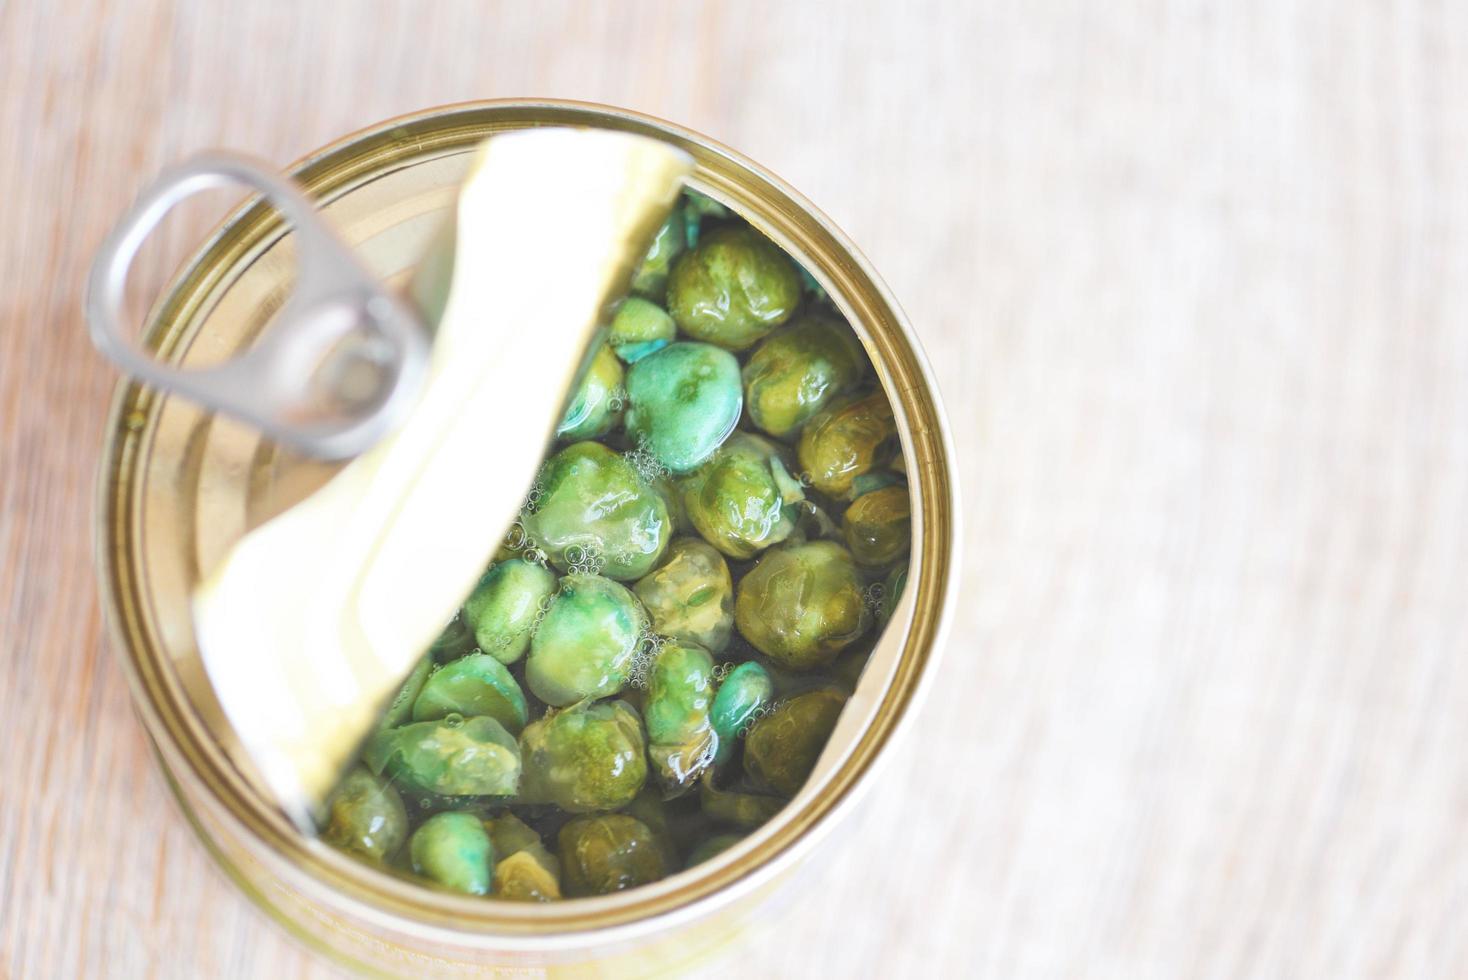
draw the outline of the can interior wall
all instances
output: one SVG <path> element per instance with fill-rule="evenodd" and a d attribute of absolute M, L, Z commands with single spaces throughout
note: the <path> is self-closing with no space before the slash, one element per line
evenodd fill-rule
<path fill-rule="evenodd" d="M 240 425 L 125 381 L 114 398 L 100 475 L 97 552 L 104 602 L 136 705 L 182 808 L 213 855 L 242 888 L 297 936 L 363 972 L 431 976 L 485 968 L 605 976 L 675 968 L 724 944 L 750 912 L 870 782 L 875 762 L 915 706 L 931 670 L 955 594 L 958 534 L 952 444 L 929 370 L 903 314 L 864 259 L 826 218 L 776 177 L 713 141 L 661 121 L 618 109 L 577 103 L 516 101 L 463 104 L 399 118 L 346 138 L 295 165 L 291 172 L 371 269 L 389 281 L 403 283 L 449 207 L 474 145 L 497 132 L 546 125 L 588 126 L 633 132 L 673 143 L 694 156 L 693 186 L 728 205 L 795 256 L 825 288 L 865 343 L 898 421 L 913 502 L 913 539 L 908 586 L 812 779 L 774 820 L 719 857 L 661 882 L 616 895 L 543 905 L 497 902 L 435 892 L 378 872 L 296 832 L 234 760 L 237 750 L 199 662 L 187 599 L 201 576 L 242 532 L 318 487 L 335 469 L 295 456 Z M 247 205 L 220 226 L 151 312 L 143 339 L 163 359 L 193 368 L 221 360 L 248 346 L 289 294 L 294 264 L 292 240 L 269 207 Z"/>

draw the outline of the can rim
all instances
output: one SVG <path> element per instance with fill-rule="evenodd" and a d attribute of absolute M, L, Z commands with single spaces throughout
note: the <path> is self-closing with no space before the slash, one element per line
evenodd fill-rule
<path fill-rule="evenodd" d="M 879 339 L 871 328 L 873 313 L 895 330 L 880 358 L 894 373 L 889 392 L 906 421 L 904 451 L 917 458 L 914 557 L 921 556 L 903 602 L 912 610 L 896 672 L 876 713 L 819 795 L 787 808 L 788 820 L 734 859 L 711 862 L 707 871 L 666 888 L 664 882 L 611 896 L 526 907 L 434 892 L 364 867 L 296 834 L 282 815 L 274 822 L 247 801 L 224 793 L 231 781 L 202 746 L 189 744 L 187 725 L 155 698 L 162 693 L 157 650 L 148 651 L 128 560 L 132 535 L 127 480 L 147 446 L 128 420 L 154 400 L 129 381 L 120 382 L 112 399 L 98 479 L 98 527 L 94 552 L 109 630 L 138 710 L 172 779 L 184 771 L 201 781 L 210 801 L 272 857 L 271 868 L 291 884 L 389 928 L 428 932 L 448 942 L 478 940 L 498 947 L 539 949 L 577 939 L 600 943 L 641 935 L 751 893 L 809 852 L 870 784 L 873 769 L 906 728 L 929 687 L 957 594 L 959 522 L 955 450 L 929 363 L 894 297 L 864 256 L 827 216 L 773 173 L 735 151 L 686 127 L 618 107 L 563 100 L 509 99 L 456 103 L 399 116 L 349 134 L 299 160 L 287 170 L 314 195 L 344 192 L 365 175 L 381 176 L 391 154 L 410 141 L 421 147 L 425 137 L 445 143 L 484 137 L 485 116 L 511 127 L 518 117 L 534 117 L 522 125 L 588 125 L 630 130 L 698 150 L 700 160 L 719 159 L 728 171 L 714 190 L 736 190 L 735 177 L 775 199 L 760 209 L 742 206 L 741 213 L 802 260 L 838 301 L 870 347 Z M 168 294 L 173 298 L 206 267 L 229 233 L 251 218 L 252 204 L 229 216 L 199 250 Z M 150 316 L 145 343 L 160 344 L 166 320 Z M 799 224 L 804 241 L 794 241 L 789 232 Z M 791 227 L 773 228 L 777 218 Z"/>

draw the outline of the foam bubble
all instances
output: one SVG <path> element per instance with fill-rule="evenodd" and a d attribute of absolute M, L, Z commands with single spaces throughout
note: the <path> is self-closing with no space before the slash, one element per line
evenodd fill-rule
<path fill-rule="evenodd" d="M 538 476 L 530 488 L 521 507 L 522 516 L 529 516 L 536 513 L 545 496 L 545 488 L 541 478 Z"/>
<path fill-rule="evenodd" d="M 668 474 L 667 468 L 651 453 L 642 444 L 635 448 L 624 453 L 623 457 L 636 471 L 643 482 L 651 484 L 664 477 Z"/>
<path fill-rule="evenodd" d="M 650 680 L 654 663 L 669 638 L 655 632 L 649 624 L 644 624 L 635 642 L 628 669 L 629 682 L 633 687 L 644 688 Z"/>
<path fill-rule="evenodd" d="M 755 708 L 736 732 L 736 738 L 744 738 L 755 723 L 765 716 L 769 710 L 768 706 L 762 705 Z"/>
<path fill-rule="evenodd" d="M 865 604 L 874 612 L 880 607 L 885 594 L 885 585 L 881 582 L 874 582 L 866 587 L 863 591 L 863 599 Z"/>

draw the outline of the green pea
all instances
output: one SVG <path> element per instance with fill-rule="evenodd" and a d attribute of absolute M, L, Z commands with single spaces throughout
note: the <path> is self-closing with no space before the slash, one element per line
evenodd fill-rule
<path fill-rule="evenodd" d="M 617 357 L 627 364 L 633 364 L 648 355 L 664 348 L 673 341 L 676 335 L 676 326 L 671 316 L 661 307 L 655 303 L 637 296 L 631 296 L 624 300 L 617 310 L 609 327 L 607 342 Z"/>
<path fill-rule="evenodd" d="M 654 839 L 665 848 L 664 859 L 667 867 L 675 867 L 678 862 L 677 846 L 689 838 L 688 834 L 699 832 L 691 825 L 698 823 L 696 810 L 690 814 L 684 800 L 666 798 L 660 787 L 650 779 L 633 800 L 620 811 L 641 821 L 653 832 Z M 681 812 L 672 812 L 675 805 Z"/>
<path fill-rule="evenodd" d="M 513 813 L 505 812 L 484 822 L 494 848 L 494 852 L 500 860 L 526 849 L 543 845 L 541 838 L 536 831 Z"/>
<path fill-rule="evenodd" d="M 648 741 L 648 754 L 659 780 L 668 794 L 673 795 L 686 790 L 713 761 L 717 739 L 710 721 L 710 708 L 714 697 L 713 660 L 704 648 L 674 641 L 663 646 L 652 666 L 644 712 Z"/>
<path fill-rule="evenodd" d="M 868 630 L 872 619 L 854 563 L 844 547 L 827 540 L 780 548 L 767 554 L 739 583 L 735 607 L 736 626 L 747 641 L 778 664 L 796 670 L 811 670 L 829 665 L 843 649 Z"/>
<path fill-rule="evenodd" d="M 586 896 L 607 894 L 655 881 L 665 876 L 668 870 L 664 862 L 664 852 L 647 826 L 634 818 L 623 814 L 601 814 L 574 818 L 562 827 L 558 837 L 560 856 L 564 870 L 566 893 L 572 896 Z"/>
<path fill-rule="evenodd" d="M 521 798 L 525 803 L 552 803 L 571 813 L 618 809 L 633 800 L 645 782 L 647 771 L 644 736 L 639 716 L 625 701 L 582 702 L 562 710 L 548 712 L 545 717 L 528 725 L 520 737 L 525 769 Z"/>
<path fill-rule="evenodd" d="M 842 653 L 832 665 L 830 672 L 834 685 L 849 695 L 855 691 L 871 654 L 871 644 L 861 643 Z"/>
<path fill-rule="evenodd" d="M 533 511 L 521 519 L 527 534 L 534 543 L 544 549 L 557 568 L 569 572 L 573 565 L 592 557 L 603 562 L 602 574 L 621 581 L 639 578 L 655 567 L 665 549 L 672 530 L 667 506 L 628 460 L 596 442 L 579 442 L 559 451 L 546 464 L 540 476 L 541 496 Z"/>
<path fill-rule="evenodd" d="M 753 724 L 745 740 L 744 765 L 747 774 L 754 783 L 784 797 L 794 797 L 813 770 L 835 726 L 846 699 L 837 692 L 822 689 L 804 693 L 780 702 Z"/>
<path fill-rule="evenodd" d="M 744 226 L 722 226 L 702 235 L 696 247 L 675 262 L 667 286 L 667 307 L 681 330 L 693 338 L 733 350 L 745 350 L 790 318 L 801 299 L 801 285 L 796 266 L 780 249 L 754 229 Z"/>
<path fill-rule="evenodd" d="M 634 274 L 632 290 L 636 293 L 661 301 L 665 293 L 670 268 L 673 262 L 685 249 L 684 219 L 681 208 L 675 207 L 658 232 L 646 256 Z"/>
<path fill-rule="evenodd" d="M 394 854 L 407 836 L 407 817 L 405 808 L 396 790 L 389 784 L 359 765 L 350 770 L 333 792 L 327 803 L 327 820 L 323 836 L 328 842 L 376 861 L 384 861 Z"/>
<path fill-rule="evenodd" d="M 618 692 L 626 685 L 637 646 L 647 627 L 646 613 L 632 592 L 617 582 L 595 575 L 571 575 L 563 578 L 532 640 L 524 674 L 531 691 L 546 704 L 564 706 L 586 698 L 601 698 Z"/>
<path fill-rule="evenodd" d="M 792 671 L 773 661 L 767 660 L 762 664 L 770 675 L 773 684 L 775 701 L 786 698 L 823 685 L 824 677 L 822 673 Z"/>
<path fill-rule="evenodd" d="M 642 358 L 629 369 L 626 379 L 627 399 L 626 430 L 631 440 L 673 473 L 688 472 L 710 457 L 734 429 L 742 410 L 743 400 L 738 362 L 729 352 L 709 344 L 679 342 Z"/>
<path fill-rule="evenodd" d="M 504 665 L 488 654 L 474 653 L 441 667 L 429 676 L 413 706 L 413 721 L 438 720 L 454 713 L 463 716 L 488 716 L 500 722 L 509 733 L 518 735 L 528 720 L 527 704 L 519 685 Z"/>
<path fill-rule="evenodd" d="M 720 683 L 711 710 L 711 722 L 719 738 L 721 750 L 726 744 L 731 746 L 758 714 L 764 710 L 774 696 L 774 683 L 768 671 L 754 660 L 739 665 L 727 674 Z"/>
<path fill-rule="evenodd" d="M 486 895 L 489 891 L 494 858 L 491 842 L 479 818 L 472 813 L 460 812 L 443 812 L 430 817 L 414 833 L 410 841 L 410 855 L 414 872 L 452 890 L 475 895 Z"/>
<path fill-rule="evenodd" d="M 557 436 L 570 440 L 581 440 L 599 437 L 610 431 L 618 422 L 621 410 L 620 393 L 624 373 L 621 363 L 605 343 L 597 347 L 580 379 L 575 392 L 557 428 Z"/>
<path fill-rule="evenodd" d="M 710 460 L 679 483 L 690 523 L 710 544 L 732 559 L 747 559 L 770 546 L 786 540 L 796 528 L 803 492 L 786 467 L 785 451 L 764 438 L 741 432 L 733 434 Z"/>
<path fill-rule="evenodd" d="M 715 222 L 730 218 L 731 213 L 727 207 L 710 197 L 690 189 L 685 190 L 681 207 L 686 244 L 688 248 L 696 247 L 700 239 L 705 219 L 711 219 Z"/>
<path fill-rule="evenodd" d="M 824 288 L 804 267 L 800 267 L 799 272 L 802 285 L 806 293 L 815 301 L 824 303 L 829 301 L 829 297 Z"/>
<path fill-rule="evenodd" d="M 700 803 L 703 813 L 715 823 L 735 826 L 745 830 L 751 830 L 764 824 L 784 807 L 786 800 L 764 794 L 722 789 L 717 786 L 711 773 L 705 773 L 700 783 Z"/>
<path fill-rule="evenodd" d="M 690 529 L 691 525 L 684 505 L 682 492 L 672 478 L 657 464 L 657 470 L 647 482 L 663 501 L 669 515 L 669 535 Z"/>
<path fill-rule="evenodd" d="M 671 818 L 668 807 L 668 800 L 652 782 L 648 782 L 632 801 L 623 808 L 624 812 L 643 822 L 658 835 L 670 835 Z"/>
<path fill-rule="evenodd" d="M 558 874 L 555 869 L 537 854 L 529 851 L 522 851 L 499 861 L 494 868 L 492 883 L 493 895 L 504 900 L 544 902 L 559 900 L 562 896 Z M 545 857 L 555 861 L 547 852 Z"/>
<path fill-rule="evenodd" d="M 375 734 L 362 754 L 367 767 L 379 774 L 385 773 L 410 792 L 419 792 L 445 796 L 515 796 L 520 777 L 521 761 L 518 744 L 499 722 L 485 715 L 468 718 L 452 715 L 440 720 L 416 722 Z"/>
<path fill-rule="evenodd" d="M 497 897 L 527 901 L 550 901 L 561 898 L 559 882 L 559 861 L 545 847 L 538 833 L 511 813 L 505 813 L 485 823 L 496 858 L 493 879 L 493 892 Z"/>
<path fill-rule="evenodd" d="M 853 478 L 848 495 L 850 499 L 854 500 L 861 496 L 889 486 L 907 486 L 904 474 L 891 470 L 875 470 L 860 474 Z M 901 462 L 901 457 L 896 457 L 894 461 L 894 465 Z"/>
<path fill-rule="evenodd" d="M 747 835 L 740 833 L 720 833 L 707 838 L 692 850 L 685 864 L 686 869 L 709 860 L 741 841 Z"/>
<path fill-rule="evenodd" d="M 473 631 L 461 612 L 445 627 L 431 645 L 428 651 L 432 660 L 442 663 L 455 659 L 473 651 L 477 647 Z"/>
<path fill-rule="evenodd" d="M 733 586 L 727 563 L 717 550 L 699 538 L 686 537 L 672 540 L 662 566 L 635 583 L 634 591 L 648 613 L 656 632 L 718 652 L 727 647 L 733 628 Z"/>
<path fill-rule="evenodd" d="M 686 214 L 701 218 L 708 217 L 718 219 L 725 219 L 731 216 L 730 210 L 720 202 L 701 192 L 688 188 L 683 191 L 682 207 Z"/>
<path fill-rule="evenodd" d="M 911 513 L 909 492 L 905 486 L 894 485 L 872 491 L 856 498 L 849 506 L 843 518 L 843 533 L 853 558 L 860 564 L 868 566 L 884 566 L 899 559 L 909 551 L 911 536 Z"/>
<path fill-rule="evenodd" d="M 379 724 L 380 729 L 393 728 L 410 719 L 414 704 L 433 667 L 433 656 L 426 655 L 418 661 L 400 689 L 388 706 Z"/>
<path fill-rule="evenodd" d="M 748 412 L 755 426 L 780 439 L 790 435 L 834 398 L 854 386 L 863 376 L 867 361 L 861 345 L 847 325 L 834 317 L 820 313 L 804 315 L 769 336 L 756 348 L 742 372 Z"/>
<path fill-rule="evenodd" d="M 817 490 L 834 497 L 848 497 L 855 478 L 885 464 L 895 456 L 899 448 L 893 412 L 884 395 L 879 391 L 862 396 L 850 395 L 833 401 L 828 407 L 810 419 L 801 431 L 798 447 L 798 456 L 801 467 Z"/>
<path fill-rule="evenodd" d="M 555 592 L 557 585 L 556 575 L 539 563 L 516 558 L 494 564 L 481 579 L 465 603 L 461 619 L 469 626 L 479 649 L 505 664 L 513 663 L 526 652 L 542 602 Z"/>

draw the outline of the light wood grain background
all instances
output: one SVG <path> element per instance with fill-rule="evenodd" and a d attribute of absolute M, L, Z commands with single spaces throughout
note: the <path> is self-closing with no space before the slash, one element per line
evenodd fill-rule
<path fill-rule="evenodd" d="M 924 716 L 868 803 L 781 913 L 782 926 L 739 951 L 742 972 L 769 976 L 1200 977 L 1465 976 L 1468 964 L 1468 6 L 1458 3 L 844 2 L 592 3 L 0 0 L 0 976 L 308 977 L 330 973 L 240 898 L 192 839 L 154 770 L 100 625 L 90 558 L 91 479 L 112 372 L 88 349 L 79 314 L 80 283 L 93 248 L 136 190 L 162 166 L 206 146 L 235 146 L 283 163 L 340 134 L 392 114 L 459 99 L 540 94 L 619 103 L 682 122 L 742 149 L 798 185 L 859 242 L 908 308 L 935 365 L 960 444 L 966 517 L 964 590 L 946 659 Z"/>

